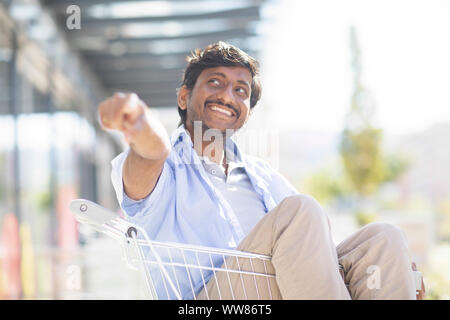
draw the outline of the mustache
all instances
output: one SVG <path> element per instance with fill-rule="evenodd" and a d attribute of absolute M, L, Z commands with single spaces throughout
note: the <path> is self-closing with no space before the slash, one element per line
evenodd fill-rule
<path fill-rule="evenodd" d="M 238 110 L 234 106 L 230 104 L 226 104 L 220 101 L 214 100 L 207 100 L 205 103 L 205 107 L 209 104 L 215 104 L 219 105 L 224 106 L 234 111 L 237 116 L 238 118 L 240 114 Z"/>

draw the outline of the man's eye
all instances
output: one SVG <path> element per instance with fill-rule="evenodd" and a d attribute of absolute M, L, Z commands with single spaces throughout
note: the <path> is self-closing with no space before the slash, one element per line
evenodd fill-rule
<path fill-rule="evenodd" d="M 235 90 L 238 91 L 240 94 L 247 95 L 247 91 L 243 88 L 240 87 Z"/>
<path fill-rule="evenodd" d="M 216 79 L 212 79 L 208 82 L 215 84 L 215 85 L 219 85 L 221 83 Z"/>

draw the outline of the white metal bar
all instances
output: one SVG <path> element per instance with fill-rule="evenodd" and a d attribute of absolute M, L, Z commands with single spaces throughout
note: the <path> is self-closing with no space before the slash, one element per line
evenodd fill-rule
<path fill-rule="evenodd" d="M 259 293 L 259 289 L 257 283 L 256 276 L 254 275 L 253 274 L 253 278 L 255 286 L 256 292 L 257 292 L 258 300 L 261 300 L 260 294 Z M 252 261 L 252 259 L 249 259 L 251 267 L 252 272 L 255 272 L 254 269 Z"/>
<path fill-rule="evenodd" d="M 232 300 L 235 300 L 234 294 L 231 282 L 229 275 L 228 269 L 225 257 L 223 255 L 224 260 L 224 264 L 225 266 L 227 271 L 226 272 L 227 277 L 229 286 L 230 287 L 230 291 L 232 296 Z"/>
<path fill-rule="evenodd" d="M 215 279 L 218 292 L 219 298 L 221 301 L 222 299 L 222 298 L 220 290 L 219 286 L 220 287 L 217 279 L 216 272 L 213 272 L 214 279 Z M 211 253 L 209 253 L 210 263 L 211 261 L 211 266 L 215 267 L 214 266 L 214 264 L 212 260 Z M 204 289 L 207 290 L 207 288 Z"/>
<path fill-rule="evenodd" d="M 270 296 L 270 300 L 274 300 L 273 299 L 271 291 L 270 281 L 269 278 L 267 278 L 268 290 Z M 265 273 L 267 273 L 267 269 L 265 261 L 263 261 Z"/>
<path fill-rule="evenodd" d="M 234 250 L 200 246 L 184 244 L 180 243 L 168 242 L 150 241 L 152 246 L 159 247 L 159 246 L 164 247 L 169 247 L 188 250 L 191 251 L 195 251 L 208 253 L 212 253 L 220 255 L 223 254 L 231 256 L 238 256 L 244 258 L 257 258 L 263 260 L 271 261 L 271 257 L 269 256 L 252 253 L 241 251 Z M 143 241 L 145 240 L 140 240 L 140 244 L 144 246 L 149 246 L 151 244 Z"/>
<path fill-rule="evenodd" d="M 141 232 L 144 237 L 148 242 L 150 245 L 150 249 L 160 269 L 164 276 L 169 282 L 169 284 L 171 288 L 175 294 L 178 300 L 181 300 L 182 298 L 180 294 L 176 289 L 172 281 L 171 280 L 169 275 L 165 269 L 160 257 L 153 246 L 146 233 L 143 229 L 138 226 L 134 225 L 133 226 L 140 232 Z M 143 256 L 142 259 L 144 259 Z"/>
<path fill-rule="evenodd" d="M 168 300 L 170 300 L 170 296 L 166 281 L 166 279 L 165 275 L 164 277 L 163 268 L 165 267 L 159 268 L 158 269 L 160 273 L 160 275 L 162 279 L 163 284 L 166 294 Z M 170 277 L 169 279 L 167 279 L 169 281 L 170 281 Z M 157 264 L 159 265 L 158 262 Z"/>
<path fill-rule="evenodd" d="M 239 271 L 239 275 L 241 282 L 242 288 L 244 292 L 245 300 L 248 300 L 246 290 L 244 283 L 240 266 L 239 261 L 239 257 L 235 257 L 236 259 L 237 264 Z"/>
<path fill-rule="evenodd" d="M 144 259 L 143 254 L 140 247 L 137 245 L 135 235 L 132 235 L 133 244 L 134 244 L 137 251 L 141 259 L 142 264 L 141 266 L 143 270 L 145 277 L 145 283 L 148 290 L 148 292 L 151 296 L 153 300 L 158 299 L 158 296 L 155 289 L 153 280 L 146 267 L 143 263 Z"/>
<path fill-rule="evenodd" d="M 191 264 L 185 263 L 174 263 L 173 265 L 177 267 L 183 267 L 197 269 L 214 271 L 215 272 L 226 272 L 247 275 L 252 275 L 259 276 L 267 278 L 275 278 L 275 275 L 255 272 L 240 270 L 221 268 L 216 267 L 200 266 Z M 155 261 L 147 260 L 143 260 L 148 264 L 160 264 Z M 171 266 L 170 262 L 162 262 L 162 265 L 169 266 Z"/>
<path fill-rule="evenodd" d="M 175 278 L 179 294 L 180 292 L 181 294 L 181 289 L 180 287 L 178 278 L 174 263 L 172 257 L 170 248 L 167 248 L 169 259 L 172 266 L 172 270 Z"/>
<path fill-rule="evenodd" d="M 203 286 L 203 288 L 206 288 L 206 283 L 204 278 L 203 271 L 200 267 L 199 270 L 199 271 L 201 275 Z M 195 252 L 196 256 L 196 258 L 198 266 L 201 266 L 198 256 L 198 252 Z M 206 289 L 205 291 L 207 299 L 207 300 L 211 300 L 209 299 L 209 295 Z M 212 267 L 214 267 L 213 265 Z"/>
<path fill-rule="evenodd" d="M 195 292 L 193 287 L 193 283 L 190 275 L 190 271 L 188 267 L 188 265 L 186 261 L 186 256 L 185 258 L 184 250 L 181 250 L 184 262 L 185 262 L 184 265 L 188 276 L 189 282 L 194 299 L 195 301 L 196 299 L 196 297 Z"/>

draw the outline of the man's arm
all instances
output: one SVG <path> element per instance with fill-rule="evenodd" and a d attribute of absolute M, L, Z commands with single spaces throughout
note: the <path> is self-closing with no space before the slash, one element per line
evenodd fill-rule
<path fill-rule="evenodd" d="M 170 152 L 170 142 L 166 131 L 160 121 L 151 115 L 151 111 L 145 103 L 139 99 L 136 94 L 117 93 L 99 104 L 98 108 L 99 112 L 100 122 L 104 129 L 119 130 L 124 134 L 126 140 L 130 146 L 130 150 L 123 166 L 123 184 L 125 193 L 132 199 L 137 200 L 144 198 L 150 194 L 153 190 L 163 169 L 164 163 Z"/>

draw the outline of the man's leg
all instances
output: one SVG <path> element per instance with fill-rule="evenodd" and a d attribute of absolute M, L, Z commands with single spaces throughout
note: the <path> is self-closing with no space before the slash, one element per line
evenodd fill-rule
<path fill-rule="evenodd" d="M 276 276 L 276 281 L 271 282 L 272 298 L 295 299 L 351 299 L 339 272 L 336 248 L 332 240 L 328 218 L 318 203 L 311 197 L 304 195 L 296 195 L 285 199 L 265 216 L 252 230 L 239 246 L 238 250 L 273 256 L 269 269 L 274 269 Z M 220 272 L 207 285 L 210 299 L 219 299 L 218 292 L 232 283 L 235 288 L 233 294 L 235 299 L 258 299 L 261 295 L 262 288 L 268 288 L 258 281 L 259 297 L 251 284 L 251 278 L 244 280 L 250 285 L 251 289 L 244 293 L 241 286 L 242 280 L 236 275 L 227 275 Z M 238 263 L 231 259 L 227 263 L 227 268 L 236 268 Z M 230 298 L 228 290 L 224 295 L 224 289 L 221 293 L 222 298 Z M 199 298 L 206 298 L 205 290 L 200 293 Z M 262 298 L 267 298 L 267 292 L 262 292 Z M 262 270 L 264 266 L 260 265 L 257 269 Z M 248 271 L 248 262 L 244 268 Z M 242 268 L 243 263 L 238 266 Z"/>
<path fill-rule="evenodd" d="M 384 223 L 372 223 L 364 227 L 340 243 L 337 247 L 339 262 L 344 268 L 345 276 L 345 282 L 348 283 L 352 298 L 360 300 L 377 299 L 416 299 L 414 280 L 411 265 L 411 260 L 408 251 L 406 239 L 400 229 L 392 225 Z"/>

